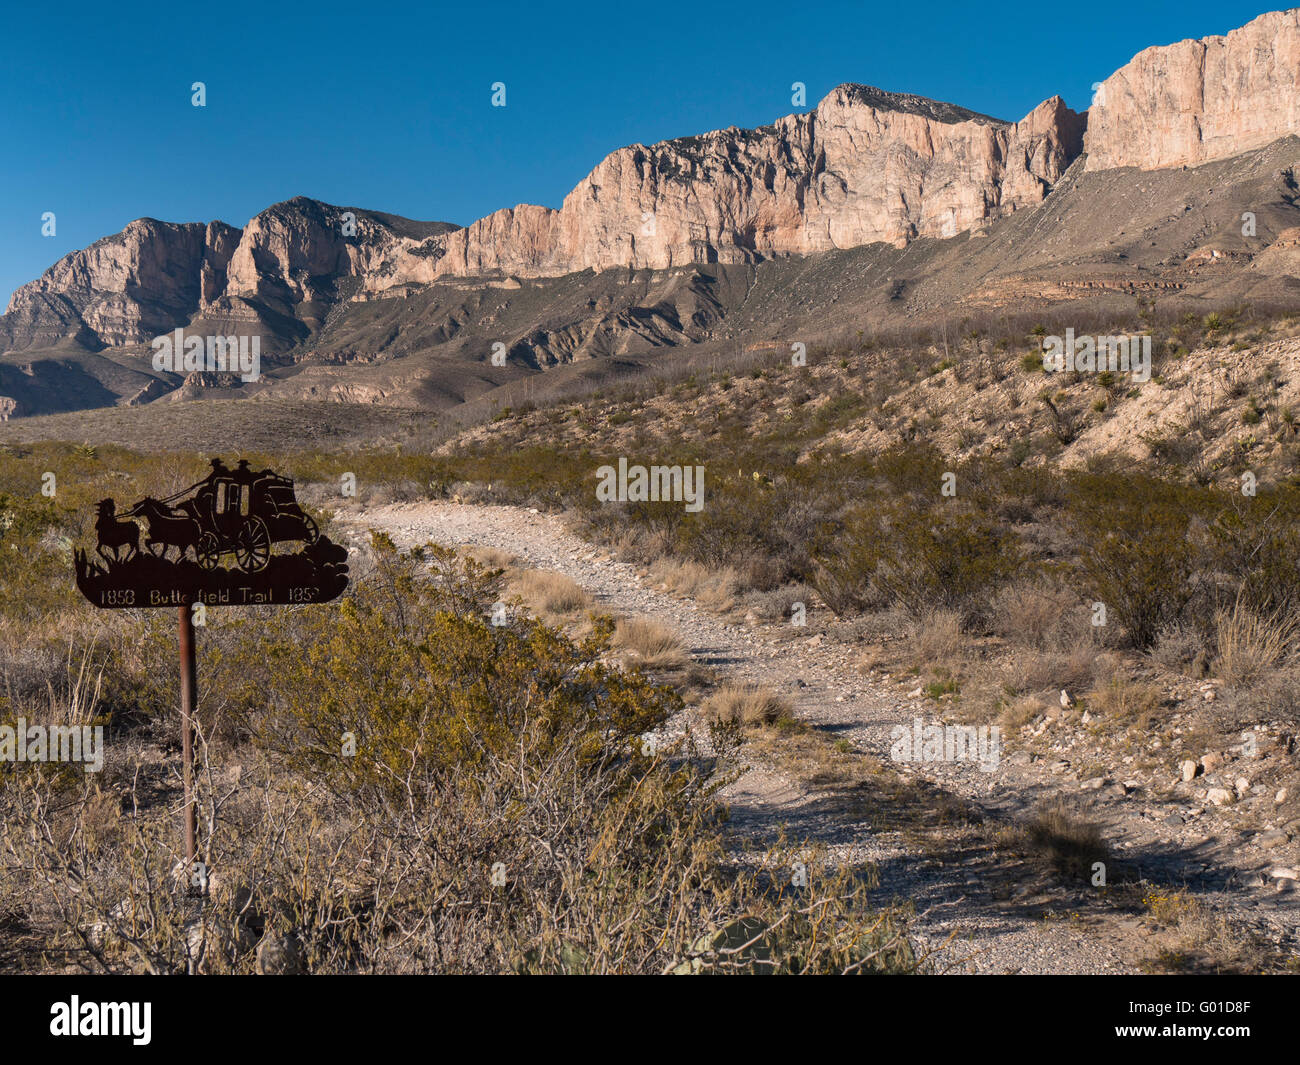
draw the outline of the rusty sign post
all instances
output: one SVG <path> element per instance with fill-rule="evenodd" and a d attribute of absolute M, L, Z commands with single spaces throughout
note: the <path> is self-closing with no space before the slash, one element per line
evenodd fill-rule
<path fill-rule="evenodd" d="M 184 847 L 187 874 L 193 871 L 197 857 L 197 807 L 193 791 L 193 722 L 196 710 L 196 654 L 192 607 L 182 604 L 178 609 L 179 626 L 180 702 L 182 745 L 182 769 L 184 800 Z"/>
<path fill-rule="evenodd" d="M 95 527 L 98 542 L 92 553 L 80 548 L 73 553 L 78 589 L 96 608 L 113 609 L 176 607 L 178 616 L 181 732 L 184 805 L 183 841 L 187 876 L 193 877 L 197 870 L 197 803 L 194 791 L 194 729 L 197 695 L 194 613 L 195 606 L 298 605 L 331 601 L 348 585 L 347 551 L 319 533 L 316 523 L 297 503 L 292 481 L 269 470 L 253 471 L 244 459 L 233 470 L 214 457 L 209 477 L 164 500 L 147 497 L 120 514 L 111 498 L 99 502 Z M 298 551 L 275 553 L 274 547 L 284 543 L 301 543 Z"/>

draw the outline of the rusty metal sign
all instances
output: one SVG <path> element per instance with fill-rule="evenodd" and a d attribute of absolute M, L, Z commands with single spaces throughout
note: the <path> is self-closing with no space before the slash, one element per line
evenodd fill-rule
<path fill-rule="evenodd" d="M 348 585 L 347 551 L 319 533 L 316 523 L 297 503 L 292 481 L 269 470 L 253 471 L 244 459 L 231 471 L 220 458 L 213 458 L 209 477 L 164 500 L 147 497 L 119 514 L 112 498 L 97 504 L 96 548 L 74 551 L 77 587 L 94 606 L 109 609 L 175 607 L 178 617 L 183 792 L 182 823 L 183 848 L 191 885 L 206 891 L 206 875 L 197 857 L 197 804 L 194 785 L 194 729 L 197 683 L 194 605 L 248 606 L 320 603 L 336 598 Z M 300 545 L 296 551 L 275 550 L 285 544 Z"/>
<path fill-rule="evenodd" d="M 341 594 L 348 584 L 347 550 L 320 534 L 315 521 L 297 504 L 292 481 L 269 470 L 255 471 L 242 459 L 233 470 L 215 457 L 209 477 L 166 499 L 144 498 L 120 513 L 112 498 L 98 503 L 95 549 L 75 551 L 76 580 L 80 592 L 97 607 L 112 609 L 177 607 L 199 603 L 212 606 L 294 605 L 329 601 Z M 296 552 L 275 548 L 287 544 L 298 544 Z"/>

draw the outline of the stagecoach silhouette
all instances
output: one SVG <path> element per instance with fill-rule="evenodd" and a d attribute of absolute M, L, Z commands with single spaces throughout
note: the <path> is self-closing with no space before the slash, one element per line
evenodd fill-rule
<path fill-rule="evenodd" d="M 315 521 L 297 504 L 292 481 L 267 470 L 253 472 L 245 459 L 232 471 L 219 459 L 211 459 L 212 472 L 207 478 L 161 501 L 148 496 L 120 516 L 126 518 L 143 517 L 150 527 L 143 549 L 159 559 L 166 559 L 170 548 L 178 548 L 178 562 L 192 549 L 199 567 L 214 571 L 225 555 L 233 555 L 238 569 L 250 574 L 263 570 L 269 562 L 273 544 L 292 541 L 314 544 L 320 535 Z M 138 551 L 135 524 L 118 520 L 110 499 L 102 502 L 97 527 L 100 556 L 121 563 L 123 548 L 130 548 L 127 560 Z"/>

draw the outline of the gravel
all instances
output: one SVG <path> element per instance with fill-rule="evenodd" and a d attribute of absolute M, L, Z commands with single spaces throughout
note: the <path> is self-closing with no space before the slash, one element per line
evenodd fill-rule
<path fill-rule="evenodd" d="M 1048 797 L 1064 793 L 1101 828 L 1114 857 L 1159 883 L 1186 883 L 1213 912 L 1229 916 L 1283 950 L 1295 951 L 1300 917 L 1295 894 L 1278 893 L 1265 873 L 1278 856 L 1276 836 L 1247 845 L 1231 830 L 1218 839 L 1207 815 L 1194 820 L 1137 790 L 1098 777 L 1079 785 L 1066 764 L 1026 759 L 1019 750 L 988 773 L 973 762 L 916 762 L 897 766 L 910 780 L 921 781 L 978 810 L 986 826 L 954 827 L 949 852 L 961 859 L 943 863 L 918 852 L 903 832 L 885 830 L 843 814 L 826 817 L 826 795 L 810 791 L 772 766 L 755 763 L 725 792 L 736 831 L 768 838 L 783 823 L 794 837 L 823 842 L 841 862 L 876 864 L 880 877 L 880 901 L 912 900 L 918 915 L 913 927 L 921 943 L 934 950 L 936 968 L 951 973 L 1132 973 L 1146 929 L 1093 892 L 1025 878 L 988 844 L 987 824 L 1012 823 Z M 401 546 L 432 541 L 449 546 L 489 546 L 512 552 L 530 567 L 558 570 L 582 585 L 606 612 L 651 618 L 674 627 L 695 659 L 723 674 L 765 685 L 789 699 L 797 717 L 862 751 L 888 761 L 894 726 L 939 722 L 933 703 L 864 674 L 850 662 L 852 649 L 814 632 L 793 633 L 788 625 L 740 625 L 657 589 L 632 566 L 572 534 L 562 517 L 514 507 L 439 502 L 402 503 L 338 515 L 359 545 L 370 528 L 383 529 Z"/>

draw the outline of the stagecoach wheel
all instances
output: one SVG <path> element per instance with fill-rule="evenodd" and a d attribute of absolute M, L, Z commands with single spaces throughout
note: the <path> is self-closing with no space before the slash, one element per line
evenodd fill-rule
<path fill-rule="evenodd" d="M 259 518 L 250 518 L 239 532 L 236 547 L 236 556 L 240 568 L 246 572 L 257 572 L 266 567 L 271 551 L 271 539 L 265 524 Z"/>
<path fill-rule="evenodd" d="M 304 535 L 305 543 L 309 545 L 315 543 L 319 536 L 318 525 L 310 515 L 304 514 L 305 537 Z"/>
<path fill-rule="evenodd" d="M 198 563 L 201 568 L 209 571 L 215 569 L 218 564 L 221 553 L 219 543 L 215 535 L 210 532 L 204 532 L 195 548 Z"/>

